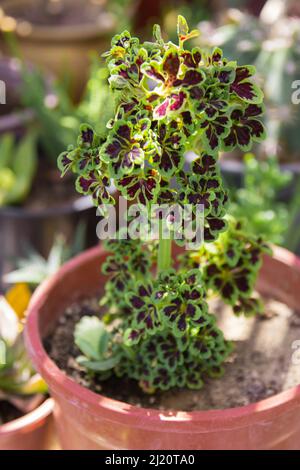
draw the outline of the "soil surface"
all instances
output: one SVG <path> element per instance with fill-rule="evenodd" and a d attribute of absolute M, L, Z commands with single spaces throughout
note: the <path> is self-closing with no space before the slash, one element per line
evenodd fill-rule
<path fill-rule="evenodd" d="M 300 340 L 300 316 L 296 314 L 285 305 L 274 300 L 265 299 L 265 316 L 249 319 L 236 317 L 231 313 L 231 309 L 225 306 L 219 301 L 212 301 L 210 310 L 217 315 L 219 325 L 224 332 L 227 339 L 233 341 L 235 345 L 235 350 L 225 365 L 225 375 L 220 379 L 207 379 L 204 388 L 198 391 L 185 390 L 174 390 L 157 394 L 153 396 L 144 394 L 134 381 L 113 378 L 101 383 L 95 378 L 88 377 L 84 371 L 75 361 L 80 352 L 74 344 L 73 335 L 75 325 L 83 315 L 101 315 L 97 297 L 72 304 L 60 319 L 53 334 L 45 340 L 45 346 L 50 356 L 63 371 L 77 382 L 93 391 L 114 399 L 126 402 L 133 405 L 164 410 L 177 410 L 188 411 L 197 410 L 220 409 L 243 406 L 264 399 L 296 385 L 300 383 L 300 365 L 293 364 L 292 357 L 295 352 L 293 345 L 294 341 Z"/>
<path fill-rule="evenodd" d="M 31 412 L 41 405 L 45 398 L 44 395 L 38 394 L 24 397 L 16 395 L 9 395 L 10 400 L 8 401 L 5 396 L 1 395 L 1 390 L 0 392 L 0 425 L 1 425 L 19 418 Z"/>
<path fill-rule="evenodd" d="M 8 422 L 16 419 L 22 417 L 23 413 L 11 404 L 6 401 L 0 401 L 0 426 Z"/>

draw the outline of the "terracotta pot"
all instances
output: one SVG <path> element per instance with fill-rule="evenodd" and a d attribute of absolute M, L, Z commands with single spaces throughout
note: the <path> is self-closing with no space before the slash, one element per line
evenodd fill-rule
<path fill-rule="evenodd" d="M 97 248 L 86 252 L 65 265 L 58 273 L 38 289 L 30 305 L 26 333 L 26 339 L 29 352 L 36 367 L 48 384 L 55 401 L 55 409 L 54 414 L 62 447 L 66 449 L 152 449 L 193 450 L 206 449 L 300 449 L 300 386 L 248 406 L 233 409 L 187 412 L 166 412 L 135 407 L 94 393 L 77 384 L 60 371 L 44 350 L 42 340 L 53 328 L 58 318 L 69 304 L 77 298 L 95 294 L 104 283 L 104 277 L 99 275 L 99 267 L 107 257 L 103 250 Z M 300 308 L 300 260 L 285 250 L 276 248 L 273 258 L 265 257 L 258 287 L 261 292 L 270 294 L 294 308 Z"/>
<path fill-rule="evenodd" d="M 51 416 L 54 404 L 52 399 L 48 399 L 35 410 L 20 418 L 0 426 L 0 450 L 44 450 L 48 448 L 52 440 L 52 435 Z"/>
<path fill-rule="evenodd" d="M 114 19 L 99 6 L 89 0 L 82 0 L 74 2 L 74 0 L 64 0 L 65 8 L 78 13 L 74 23 L 69 22 L 65 24 L 53 21 L 51 24 L 39 23 L 37 13 L 39 9 L 36 4 L 36 0 L 7 0 L 1 5 L 6 15 L 13 18 L 12 28 L 18 40 L 18 45 L 22 58 L 50 70 L 58 76 L 68 77 L 74 97 L 78 98 L 82 91 L 88 77 L 91 51 L 103 52 L 109 48 L 110 38 L 114 31 Z M 89 3 L 92 10 L 90 17 L 86 21 L 82 19 Z M 7 52 L 7 47 L 3 39 L 1 48 Z M 7 28 L 7 22 L 2 22 L 3 27 L 2 32 Z"/>

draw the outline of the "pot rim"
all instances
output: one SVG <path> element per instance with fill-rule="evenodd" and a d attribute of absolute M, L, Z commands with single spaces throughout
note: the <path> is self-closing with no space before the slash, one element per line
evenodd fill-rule
<path fill-rule="evenodd" d="M 21 38 L 34 40 L 49 41 L 57 43 L 63 41 L 73 42 L 76 41 L 86 41 L 101 37 L 105 37 L 113 32 L 116 26 L 115 21 L 112 15 L 104 11 L 100 11 L 98 17 L 98 21 L 91 22 L 86 24 L 62 25 L 39 25 L 26 21 L 29 25 L 29 29 L 26 29 L 23 33 L 22 23 L 24 23 L 21 18 L 16 18 L 14 16 L 14 8 L 17 8 L 19 4 L 27 3 L 28 0 L 7 0 L 0 6 L 7 16 L 11 16 L 15 18 L 16 21 L 16 32 Z"/>
<path fill-rule="evenodd" d="M 70 401 L 76 401 L 76 406 L 82 406 L 82 412 L 99 412 L 99 409 L 113 420 L 119 420 L 133 424 L 133 420 L 138 427 L 161 425 L 166 426 L 165 431 L 171 430 L 169 426 L 181 424 L 180 431 L 176 427 L 176 432 L 186 431 L 192 425 L 204 426 L 213 421 L 215 428 L 232 428 L 237 427 L 238 423 L 247 419 L 248 422 L 256 422 L 258 417 L 268 419 L 274 411 L 279 412 L 291 407 L 290 402 L 294 402 L 296 406 L 300 406 L 300 385 L 294 387 L 265 399 L 245 406 L 232 408 L 186 412 L 182 411 L 164 411 L 139 407 L 98 394 L 78 384 L 64 373 L 57 366 L 50 358 L 44 349 L 39 331 L 38 316 L 45 299 L 62 276 L 72 272 L 74 268 L 106 253 L 102 246 L 87 250 L 67 263 L 53 276 L 36 290 L 33 296 L 29 307 L 25 333 L 27 347 L 35 365 L 47 383 L 56 383 L 53 387 L 56 395 L 62 395 L 69 397 Z M 272 258 L 300 271 L 300 259 L 286 249 L 275 246 Z"/>
<path fill-rule="evenodd" d="M 54 407 L 54 401 L 52 398 L 48 398 L 40 405 L 34 410 L 21 417 L 7 423 L 0 425 L 0 438 L 7 435 L 19 432 L 23 432 L 24 428 L 33 427 L 52 414 Z"/>

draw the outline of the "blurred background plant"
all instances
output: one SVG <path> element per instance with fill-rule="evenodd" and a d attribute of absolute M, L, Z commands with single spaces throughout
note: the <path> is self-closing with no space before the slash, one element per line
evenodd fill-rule
<path fill-rule="evenodd" d="M 29 122 L 24 131 L 25 135 L 18 140 L 11 132 L 4 133 L 0 138 L 0 169 L 1 173 L 0 190 L 0 206 L 4 206 L 23 203 L 29 194 L 41 162 L 46 160 L 48 166 L 57 169 L 57 156 L 71 144 L 76 142 L 79 127 L 81 122 L 86 122 L 92 125 L 100 135 L 104 134 L 106 129 L 106 122 L 112 117 L 113 101 L 107 81 L 107 71 L 99 65 L 99 58 L 94 55 L 91 60 L 90 77 L 87 83 L 81 100 L 77 104 L 73 103 L 66 83 L 58 81 L 52 81 L 50 86 L 44 73 L 36 68 L 29 68 L 22 64 L 21 73 L 20 104 L 25 108 L 31 109 L 34 113 L 35 119 L 34 123 Z"/>
<path fill-rule="evenodd" d="M 21 99 L 24 106 L 34 110 L 37 119 L 38 141 L 44 155 L 49 158 L 56 169 L 57 156 L 71 144 L 75 142 L 78 134 L 78 130 L 81 122 L 86 122 L 92 125 L 96 129 L 99 134 L 104 134 L 106 127 L 106 122 L 112 117 L 113 105 L 113 99 L 107 81 L 107 73 L 106 69 L 99 66 L 99 56 L 93 55 L 91 60 L 90 73 L 82 98 L 77 105 L 73 103 L 68 91 L 68 86 L 66 82 L 57 81 L 53 83 L 53 93 L 45 95 L 45 78 L 42 72 L 36 69 L 30 71 L 23 67 L 23 85 L 21 93 Z"/>
<path fill-rule="evenodd" d="M 22 58 L 27 61 L 54 73 L 61 80 L 67 80 L 71 97 L 78 100 L 88 77 L 89 51 L 104 52 L 109 46 L 110 38 L 119 28 L 130 27 L 137 4 L 135 0 L 5 0 L 2 5 L 2 12 L 0 18 L 0 48 L 7 54 L 11 53 L 11 43 L 17 44 Z"/>
<path fill-rule="evenodd" d="M 90 122 L 100 135 L 106 132 L 106 123 L 112 116 L 113 101 L 107 81 L 107 72 L 99 65 L 100 59 L 94 53 L 91 57 L 90 75 L 79 103 L 74 103 L 69 92 L 68 84 L 51 77 L 38 68 L 26 65 L 19 61 L 20 81 L 18 88 L 19 103 L 7 117 L 1 117 L 7 123 L 16 121 L 21 109 L 30 110 L 32 118 L 22 121 L 22 127 L 18 126 L 17 131 L 13 128 L 1 134 L 0 128 L 0 237 L 2 241 L 2 250 L 0 254 L 0 291 L 3 290 L 1 279 L 3 273 L 14 268 L 12 258 L 26 255 L 26 245 L 30 244 L 46 258 L 57 233 L 62 233 L 68 243 L 72 243 L 72 238 L 78 221 L 82 220 L 86 226 L 85 239 L 82 249 L 95 244 L 97 240 L 95 229 L 97 218 L 90 198 L 80 198 L 75 192 L 71 176 L 66 182 L 61 180 L 57 167 L 57 156 L 71 144 L 76 142 L 80 122 Z M 21 238 L 19 224 L 23 227 Z M 37 230 L 41 233 L 38 237 Z"/>
<path fill-rule="evenodd" d="M 82 252 L 85 247 L 85 234 L 86 228 L 84 224 L 80 223 L 75 232 L 73 242 L 69 245 L 63 236 L 57 235 L 47 259 L 42 256 L 31 247 L 28 247 L 27 252 L 27 257 L 19 259 L 16 262 L 17 269 L 3 276 L 3 279 L 6 284 L 18 285 L 19 284 L 26 284 L 32 289 L 36 288 L 40 284 L 52 275 L 56 273 L 61 266 L 67 261 Z"/>
<path fill-rule="evenodd" d="M 292 102 L 292 94 L 295 89 L 294 82 L 300 78 L 300 18 L 295 16 L 289 16 L 297 11 L 295 1 L 287 0 L 267 0 L 261 12 L 259 17 L 237 9 L 225 11 L 222 19 L 219 23 L 207 22 L 200 22 L 199 27 L 201 32 L 200 43 L 206 47 L 212 47 L 218 44 L 224 50 L 224 54 L 230 58 L 234 57 L 243 65 L 251 63 L 256 65 L 260 81 L 264 88 L 266 109 L 265 122 L 267 129 L 267 140 L 258 148 L 258 152 L 265 156 L 271 154 L 277 155 L 281 162 L 300 162 L 300 149 L 298 135 L 300 123 L 300 104 Z"/>
<path fill-rule="evenodd" d="M 13 135 L 9 133 L 5 134 L 0 139 L 0 207 L 21 203 L 25 200 L 29 193 L 37 170 L 38 162 L 36 146 L 36 132 L 30 130 L 17 144 Z"/>
<path fill-rule="evenodd" d="M 177 40 L 176 36 L 174 36 L 174 24 L 176 24 L 177 18 L 179 14 L 183 15 L 187 20 L 187 21 L 190 26 L 191 30 L 197 26 L 198 22 L 209 19 L 211 16 L 213 8 L 217 8 L 217 2 L 206 0 L 201 1 L 197 0 L 188 0 L 184 1 L 176 0 L 167 0 L 162 3 L 162 11 L 163 21 L 162 26 L 165 32 L 166 36 L 173 41 Z"/>
<path fill-rule="evenodd" d="M 4 283 L 13 285 L 7 291 L 5 296 L 0 296 L 0 425 L 31 411 L 42 402 L 47 391 L 46 384 L 34 370 L 27 356 L 23 335 L 23 330 L 26 319 L 26 311 L 34 289 L 53 274 L 68 260 L 81 252 L 84 248 L 85 233 L 86 227 L 80 222 L 75 233 L 73 243 L 69 246 L 63 237 L 58 235 L 50 251 L 49 257 L 45 259 L 32 248 L 28 248 L 28 258 L 17 260 L 18 269 L 4 276 Z"/>
<path fill-rule="evenodd" d="M 286 236 L 290 225 L 294 222 L 292 219 L 293 215 L 289 209 L 290 205 L 279 201 L 279 197 L 280 191 L 287 187 L 292 178 L 290 173 L 281 171 L 277 161 L 274 157 L 269 157 L 263 161 L 258 161 L 253 154 L 246 154 L 244 158 L 245 168 L 244 183 L 244 187 L 236 189 L 231 189 L 231 214 L 238 219 L 244 219 L 245 228 L 251 233 L 255 235 L 261 236 L 273 243 L 281 245 L 286 245 Z"/>
<path fill-rule="evenodd" d="M 28 288 L 24 285 L 19 284 L 7 293 L 6 297 L 0 296 L 0 425 L 8 421 L 32 410 L 42 402 L 47 391 L 47 386 L 37 373 L 34 371 L 27 355 L 24 343 L 23 332 L 25 313 L 31 294 Z"/>

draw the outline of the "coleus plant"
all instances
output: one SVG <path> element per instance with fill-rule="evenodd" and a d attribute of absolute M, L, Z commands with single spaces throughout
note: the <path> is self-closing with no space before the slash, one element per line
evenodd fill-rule
<path fill-rule="evenodd" d="M 284 0 L 267 0 L 259 17 L 233 9 L 227 11 L 225 22 L 219 26 L 210 23 L 202 24 L 206 29 L 200 38 L 199 42 L 203 47 L 221 44 L 228 57 L 238 59 L 241 64 L 253 63 L 256 65 L 258 74 L 265 93 L 267 108 L 264 119 L 268 134 L 265 144 L 260 147 L 258 156 L 267 157 L 270 153 L 276 155 L 281 163 L 290 162 L 297 162 L 299 158 L 299 147 L 298 134 L 300 119 L 299 108 L 297 104 L 300 50 L 300 21 L 298 15 L 290 15 L 289 11 L 291 2 Z"/>
<path fill-rule="evenodd" d="M 79 359 L 82 366 L 104 379 L 113 374 L 137 380 L 145 391 L 165 390 L 175 387 L 200 388 L 207 376 L 219 377 L 223 370 L 222 365 L 232 350 L 232 344 L 225 339 L 217 324 L 215 315 L 209 311 L 208 299 L 212 292 L 232 306 L 235 314 L 253 315 L 262 311 L 261 302 L 252 294 L 262 256 L 268 249 L 261 239 L 245 235 L 241 224 L 227 215 L 227 194 L 223 188 L 218 165 L 219 152 L 237 147 L 248 151 L 253 143 L 261 141 L 266 133 L 260 119 L 263 112 L 263 94 L 253 80 L 254 68 L 250 66 L 239 67 L 236 62 L 227 60 L 218 47 L 208 54 L 197 48 L 190 50 L 185 48 L 186 41 L 196 35 L 195 31 L 190 32 L 185 19 L 179 16 L 177 29 L 179 45 L 163 41 L 159 26 L 154 26 L 154 42 L 141 42 L 126 31 L 114 37 L 110 51 L 105 54 L 110 75 L 109 82 L 115 94 L 115 117 L 107 123 L 107 135 L 99 137 L 88 124 L 82 125 L 77 146 L 71 146 L 58 158 L 62 175 L 71 170 L 78 175 L 76 185 L 79 192 L 91 195 L 97 208 L 104 212 L 103 204 L 115 203 L 107 189 L 112 179 L 126 200 L 137 202 L 149 209 L 156 203 L 192 205 L 192 223 L 200 203 L 204 209 L 204 243 L 199 251 L 187 252 L 176 261 L 172 259 L 172 236 L 166 239 L 160 231 L 159 243 L 127 239 L 108 240 L 106 246 L 109 254 L 102 270 L 108 277 L 102 302 L 106 309 L 103 318 L 82 319 L 75 329 L 75 342 L 83 354 Z M 185 152 L 192 149 L 198 156 L 187 170 L 184 166 Z M 155 257 L 157 269 L 153 269 Z"/>

